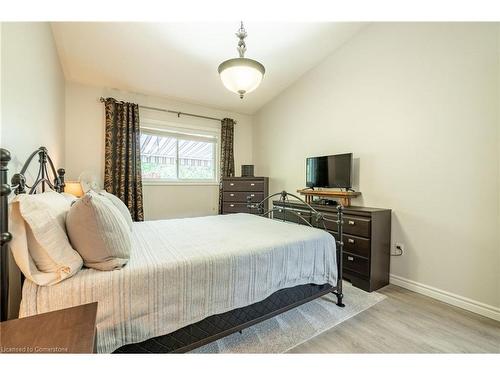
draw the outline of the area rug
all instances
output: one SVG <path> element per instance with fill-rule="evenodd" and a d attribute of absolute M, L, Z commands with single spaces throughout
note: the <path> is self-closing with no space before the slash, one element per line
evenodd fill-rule
<path fill-rule="evenodd" d="M 384 295 L 375 292 L 369 293 L 354 287 L 348 283 L 344 283 L 344 298 L 345 308 L 340 308 L 335 304 L 336 298 L 332 293 L 300 306 L 275 317 L 248 328 L 239 333 L 235 333 L 192 351 L 191 353 L 283 353 L 329 329 L 371 307 L 386 298 Z"/>

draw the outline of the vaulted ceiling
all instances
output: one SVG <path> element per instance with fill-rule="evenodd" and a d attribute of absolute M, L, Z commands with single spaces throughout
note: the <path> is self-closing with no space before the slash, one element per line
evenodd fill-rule
<path fill-rule="evenodd" d="M 365 24 L 359 23 L 244 23 L 248 33 L 246 57 L 260 61 L 266 68 L 266 74 L 260 87 L 242 100 L 237 95 L 226 90 L 222 84 L 217 72 L 218 65 L 226 59 L 237 57 L 235 33 L 239 26 L 239 21 L 228 23 L 152 23 L 84 22 L 52 23 L 53 31 L 66 79 L 70 81 L 118 89 L 150 95 L 169 97 L 207 106 L 242 113 L 253 114 L 301 76 L 320 62 L 355 34 Z"/>

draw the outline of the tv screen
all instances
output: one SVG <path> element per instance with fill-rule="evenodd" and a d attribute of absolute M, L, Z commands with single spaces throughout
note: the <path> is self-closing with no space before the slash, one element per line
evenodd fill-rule
<path fill-rule="evenodd" d="M 348 153 L 346 154 L 342 154 L 307 158 L 306 163 L 306 187 L 312 187 L 339 188 L 351 188 L 352 153 Z"/>

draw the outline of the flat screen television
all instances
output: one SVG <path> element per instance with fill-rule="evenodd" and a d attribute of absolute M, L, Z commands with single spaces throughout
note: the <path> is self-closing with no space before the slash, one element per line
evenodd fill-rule
<path fill-rule="evenodd" d="M 311 157 L 306 159 L 306 186 L 312 188 L 316 187 L 331 188 L 343 188 L 348 189 L 352 187 L 351 179 L 352 163 L 352 153 L 347 153 L 345 154 L 341 154 L 316 157 Z"/>

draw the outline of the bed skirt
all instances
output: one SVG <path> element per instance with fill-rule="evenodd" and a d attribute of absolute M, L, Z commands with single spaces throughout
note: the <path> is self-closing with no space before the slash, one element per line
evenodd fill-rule
<path fill-rule="evenodd" d="M 143 342 L 126 345 L 117 349 L 114 353 L 178 353 L 187 352 L 260 322 L 324 295 L 336 289 L 329 284 L 318 285 L 314 284 L 307 284 L 279 290 L 267 298 L 251 305 L 229 311 L 225 313 L 214 315 L 165 335 L 149 339 Z"/>

